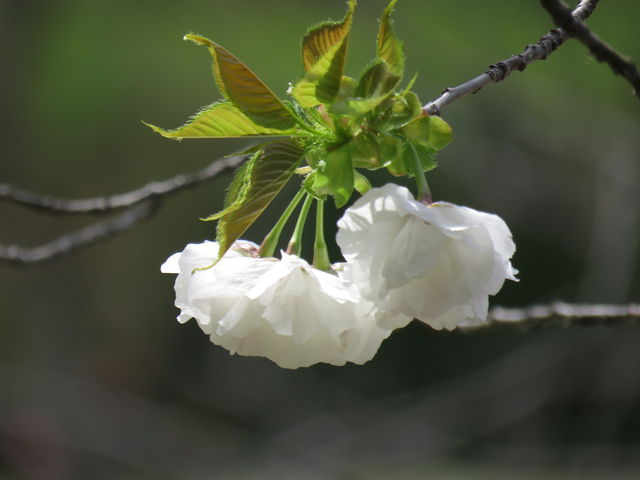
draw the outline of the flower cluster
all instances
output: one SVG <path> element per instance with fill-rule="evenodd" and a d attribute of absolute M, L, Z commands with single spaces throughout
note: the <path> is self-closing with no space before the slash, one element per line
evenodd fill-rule
<path fill-rule="evenodd" d="M 509 230 L 500 217 L 444 202 L 432 203 L 425 173 L 437 167 L 436 156 L 452 139 L 452 129 L 439 115 L 427 115 L 412 87 L 415 77 L 404 87 L 405 54 L 390 17 L 398 0 L 390 0 L 377 23 L 376 56 L 358 79 L 345 75 L 345 61 L 357 0 L 347 0 L 347 10 L 341 21 L 326 21 L 312 27 L 302 40 L 303 75 L 287 89 L 288 100 L 281 100 L 250 68 L 217 42 L 193 33 L 183 37 L 207 49 L 213 62 L 213 74 L 223 99 L 201 109 L 182 126 L 169 130 L 148 124 L 153 130 L 170 139 L 247 137 L 264 139 L 245 153 L 246 160 L 228 187 L 223 210 L 203 220 L 217 220 L 216 241 L 188 245 L 183 252 L 173 255 L 162 267 L 162 272 L 178 274 L 175 287 L 181 323 L 193 317 L 213 342 L 241 355 L 268 357 L 282 367 L 295 368 L 321 362 L 340 365 L 350 362 L 361 364 L 371 359 L 389 333 L 416 318 L 436 329 L 451 329 L 468 322 L 483 322 L 487 317 L 488 297 L 498 292 L 505 279 L 516 279 L 510 261 L 515 249 Z M 296 176 L 302 177 L 299 191 L 260 246 L 240 239 L 289 181 Z M 337 241 L 347 262 L 331 266 L 324 234 L 323 207 L 332 198 L 338 208 L 347 205 L 354 191 L 364 195 L 340 219 Z M 366 172 L 386 169 L 394 177 L 413 177 L 417 186 L 417 201 L 406 188 L 391 184 L 372 190 Z M 300 258 L 302 235 L 310 205 L 317 202 L 313 265 Z M 280 260 L 274 257 L 285 225 L 304 197 L 293 236 Z"/>
<path fill-rule="evenodd" d="M 340 221 L 337 241 L 347 261 L 326 272 L 313 267 L 300 257 L 282 252 L 282 259 L 257 257 L 258 245 L 244 241 L 237 242 L 212 268 L 208 268 L 218 257 L 217 241 L 188 245 L 183 252 L 172 255 L 162 266 L 162 272 L 178 274 L 175 284 L 176 305 L 181 311 L 178 320 L 182 323 L 193 317 L 212 342 L 240 355 L 267 357 L 284 368 L 297 368 L 321 362 L 340 365 L 350 362 L 361 364 L 371 359 L 393 329 L 405 326 L 413 317 L 437 329 L 451 329 L 466 322 L 485 321 L 489 296 L 497 293 L 505 279 L 515 280 L 515 271 L 509 262 L 515 248 L 507 225 L 497 216 L 443 202 L 427 204 L 415 200 L 407 189 L 393 184 L 371 190 L 348 208 Z"/>

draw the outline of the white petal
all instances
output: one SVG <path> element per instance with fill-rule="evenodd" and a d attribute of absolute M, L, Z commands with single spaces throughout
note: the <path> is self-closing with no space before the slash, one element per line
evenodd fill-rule
<path fill-rule="evenodd" d="M 488 296 L 498 292 L 506 279 L 515 279 L 516 272 L 509 261 L 516 249 L 508 227 L 498 216 L 444 202 L 426 205 L 413 199 L 407 188 L 386 184 L 383 188 L 372 189 L 349 208 L 338 223 L 337 241 L 347 261 L 341 274 L 345 279 L 354 283 L 364 298 L 373 302 L 381 311 L 419 319 L 437 328 L 454 328 L 456 324 L 469 320 L 483 320 L 487 314 Z"/>

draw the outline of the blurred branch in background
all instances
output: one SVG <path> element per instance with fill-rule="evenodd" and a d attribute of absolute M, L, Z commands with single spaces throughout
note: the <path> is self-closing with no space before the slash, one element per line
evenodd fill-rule
<path fill-rule="evenodd" d="M 608 64 L 612 70 L 614 74 L 624 77 L 632 86 L 636 95 L 640 100 L 640 74 L 633 62 L 623 57 L 611 47 L 604 42 L 593 33 L 589 29 L 561 0 L 540 0 L 542 5 L 547 11 L 553 19 L 555 24 L 559 27 L 569 36 L 578 40 L 586 46 L 597 60 Z"/>
<path fill-rule="evenodd" d="M 178 175 L 164 181 L 154 182 L 127 193 L 84 199 L 69 200 L 36 194 L 7 184 L 0 184 L 0 200 L 5 200 L 46 213 L 59 214 L 88 214 L 107 213 L 117 209 L 129 208 L 148 200 L 167 196 L 212 180 L 221 174 L 240 165 L 245 157 L 241 155 L 227 158 L 215 160 L 203 169 L 192 173 Z"/>
<path fill-rule="evenodd" d="M 548 305 L 536 305 L 523 308 L 513 308 L 495 307 L 490 310 L 486 323 L 479 323 L 469 324 L 460 328 L 464 331 L 470 332 L 500 325 L 509 325 L 524 329 L 531 329 L 553 325 L 570 326 L 592 326 L 596 325 L 621 326 L 640 325 L 640 305 L 633 304 L 627 305 L 618 305 L 590 304 L 575 305 L 559 302 Z"/>
<path fill-rule="evenodd" d="M 148 218 L 158 209 L 159 201 L 151 200 L 131 208 L 119 215 L 110 219 L 93 223 L 75 232 L 63 235 L 50 242 L 34 247 L 26 247 L 18 245 L 0 246 L 0 262 L 21 266 L 48 261 L 73 253 L 83 248 L 107 239 L 129 229 L 143 220 Z"/>
<path fill-rule="evenodd" d="M 564 43 L 571 35 L 568 31 L 562 28 L 552 30 L 540 38 L 539 42 L 527 46 L 523 53 L 498 62 L 490 67 L 485 73 L 455 87 L 446 88 L 440 97 L 428 103 L 423 107 L 423 111 L 430 115 L 439 115 L 442 109 L 451 103 L 468 94 L 477 92 L 482 88 L 492 83 L 497 83 L 503 80 L 514 70 L 522 71 L 532 62 L 545 59 L 556 49 Z M 593 12 L 600 0 L 582 0 L 569 15 L 576 23 L 587 19 Z"/>
<path fill-rule="evenodd" d="M 14 265 L 25 265 L 45 262 L 71 253 L 126 231 L 154 214 L 160 205 L 161 198 L 212 180 L 227 171 L 235 168 L 243 162 L 245 156 L 235 156 L 216 160 L 203 169 L 192 173 L 178 175 L 164 181 L 150 183 L 138 189 L 126 193 L 85 199 L 69 200 L 41 195 L 26 191 L 7 184 L 0 184 L 0 199 L 5 200 L 43 212 L 53 214 L 100 214 L 127 208 L 125 212 L 113 218 L 91 224 L 83 229 L 62 236 L 48 243 L 33 247 L 26 247 L 19 245 L 0 246 L 0 263 L 8 263 Z"/>

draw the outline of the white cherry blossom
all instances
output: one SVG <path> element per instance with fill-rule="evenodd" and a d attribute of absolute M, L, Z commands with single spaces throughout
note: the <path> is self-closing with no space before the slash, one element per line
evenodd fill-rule
<path fill-rule="evenodd" d="M 511 266 L 510 259 L 516 250 L 506 223 L 498 216 L 445 202 L 436 202 L 428 205 L 414 199 L 408 189 L 394 184 L 388 184 L 380 188 L 372 189 L 350 207 L 338 223 L 337 241 L 347 262 L 344 267 L 343 277 L 355 283 L 363 297 L 372 302 L 382 310 L 395 314 L 399 313 L 421 320 L 436 329 L 452 329 L 461 323 L 485 321 L 488 309 L 488 296 L 498 293 L 506 279 L 516 280 L 517 271 Z M 380 324 L 386 326 L 383 319 Z"/>
<path fill-rule="evenodd" d="M 183 252 L 172 255 L 161 268 L 162 272 L 179 274 L 175 282 L 176 306 L 182 310 L 177 319 L 182 322 L 194 317 L 203 331 L 210 336 L 212 342 L 240 355 L 267 357 L 282 367 L 293 368 L 307 366 L 320 362 L 343 366 L 347 361 L 359 364 L 365 363 L 375 355 L 382 341 L 390 335 L 392 328 L 379 327 L 376 318 L 390 314 L 382 314 L 369 302 L 364 301 L 355 287 L 336 275 L 315 269 L 299 257 L 282 253 L 282 259 L 254 257 L 256 245 L 249 242 L 234 246 L 213 268 L 197 271 L 193 269 L 211 265 L 217 256 L 218 246 L 215 241 L 188 245 Z M 397 325 L 403 324 L 399 315 L 390 315 L 395 318 L 386 323 Z"/>

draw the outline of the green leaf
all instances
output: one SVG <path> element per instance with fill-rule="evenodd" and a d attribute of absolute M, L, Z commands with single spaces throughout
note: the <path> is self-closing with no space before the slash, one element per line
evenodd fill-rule
<path fill-rule="evenodd" d="M 232 246 L 263 212 L 291 177 L 302 158 L 303 150 L 296 144 L 289 140 L 280 140 L 265 145 L 263 149 L 255 153 L 243 168 L 238 171 L 225 200 L 225 209 L 221 212 L 208 218 L 220 218 L 217 227 L 217 240 L 220 246 L 219 259 Z"/>
<path fill-rule="evenodd" d="M 413 158 L 417 157 L 422 168 L 425 172 L 433 169 L 437 167 L 436 156 L 438 150 L 431 146 L 419 143 L 414 143 L 408 142 L 405 147 L 404 156 L 405 167 L 408 172 L 412 172 L 414 163 Z"/>
<path fill-rule="evenodd" d="M 221 93 L 233 103 L 240 110 L 258 125 L 271 129 L 286 130 L 291 129 L 296 123 L 296 119 L 277 96 L 243 63 L 220 45 L 204 37 L 193 34 L 187 34 L 184 38 L 197 44 L 207 47 L 213 58 L 213 70 L 216 81 Z"/>
<path fill-rule="evenodd" d="M 413 92 L 408 92 L 404 95 L 395 95 L 391 99 L 390 114 L 384 125 L 387 128 L 391 130 L 403 127 L 410 122 L 423 115 L 422 106 L 417 95 Z"/>
<path fill-rule="evenodd" d="M 357 114 L 363 114 L 373 109 L 389 97 L 400 81 L 401 77 L 391 72 L 385 61 L 379 60 L 366 70 L 360 80 L 356 89 L 356 98 L 347 101 L 348 106 L 351 111 Z"/>
<path fill-rule="evenodd" d="M 317 105 L 331 103 L 339 92 L 347 53 L 348 37 L 356 4 L 356 0 L 349 0 L 347 13 L 341 22 L 324 22 L 311 29 L 303 39 L 302 46 L 302 55 L 303 63 L 306 73 L 302 79 L 296 83 L 291 92 L 292 96 L 304 107 L 313 107 Z"/>
<path fill-rule="evenodd" d="M 401 41 L 396 37 L 390 16 L 397 1 L 398 0 L 391 0 L 381 16 L 377 40 L 377 54 L 379 58 L 385 61 L 392 73 L 401 77 L 404 72 L 405 61 L 404 48 Z"/>
<path fill-rule="evenodd" d="M 428 117 L 430 120 L 429 139 L 429 143 L 437 149 L 440 150 L 447 146 L 452 141 L 452 129 L 450 125 L 440 117 L 435 115 Z"/>
<path fill-rule="evenodd" d="M 315 173 L 315 178 L 313 186 L 316 196 L 329 195 L 334 196 L 336 207 L 340 208 L 348 202 L 354 187 L 354 173 L 349 146 L 344 145 L 339 148 L 327 152 L 323 163 Z"/>
<path fill-rule="evenodd" d="M 353 166 L 357 168 L 362 168 L 375 169 L 381 167 L 381 161 L 378 144 L 379 140 L 375 134 L 366 130 L 362 130 L 358 134 L 354 136 L 350 143 L 350 148 Z"/>
<path fill-rule="evenodd" d="M 362 195 L 366 194 L 372 187 L 370 182 L 367 177 L 360 173 L 356 170 L 355 172 L 354 187 L 359 194 Z"/>
<path fill-rule="evenodd" d="M 438 116 L 427 116 L 425 115 L 405 125 L 401 130 L 402 134 L 413 143 L 418 143 L 426 146 L 430 146 L 437 150 L 444 148 L 452 140 L 452 129 L 445 121 Z"/>
<path fill-rule="evenodd" d="M 389 135 L 385 135 L 380 143 L 380 154 L 382 158 L 386 159 L 385 165 L 384 165 L 391 174 L 398 177 L 407 175 L 408 172 L 405 166 L 404 159 L 404 144 L 406 143 L 403 139 L 396 136 Z"/>
<path fill-rule="evenodd" d="M 180 127 L 172 130 L 166 130 L 151 124 L 142 122 L 154 131 L 167 138 L 179 140 L 186 138 L 209 138 L 259 136 L 277 136 L 293 134 L 295 129 L 282 130 L 263 127 L 255 123 L 230 102 L 226 101 L 221 101 L 205 107 L 191 118 L 187 123 Z"/>
<path fill-rule="evenodd" d="M 255 165 L 255 157 L 261 154 L 263 150 L 258 150 L 251 155 L 248 160 L 237 169 L 232 180 L 227 189 L 224 202 L 225 208 L 221 211 L 204 218 L 200 218 L 201 221 L 213 221 L 221 218 L 238 209 L 242 204 L 242 200 L 247 194 L 250 183 L 251 172 Z"/>
<path fill-rule="evenodd" d="M 349 0 L 347 13 L 342 21 L 338 22 L 332 21 L 323 22 L 311 28 L 304 37 L 302 43 L 302 55 L 303 65 L 306 71 L 310 71 L 331 49 L 342 42 L 348 34 L 351 24 L 353 13 L 357 2 L 354 0 Z"/>

